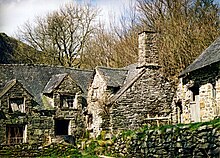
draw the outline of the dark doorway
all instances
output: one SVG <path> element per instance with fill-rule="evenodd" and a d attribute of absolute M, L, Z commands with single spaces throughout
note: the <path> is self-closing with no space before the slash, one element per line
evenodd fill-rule
<path fill-rule="evenodd" d="M 55 135 L 68 135 L 69 123 L 71 121 L 67 120 L 55 120 Z"/>

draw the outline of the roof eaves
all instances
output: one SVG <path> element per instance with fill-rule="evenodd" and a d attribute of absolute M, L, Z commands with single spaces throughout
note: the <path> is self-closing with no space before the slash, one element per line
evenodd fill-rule
<path fill-rule="evenodd" d="M 183 76 L 188 73 L 190 73 L 194 71 L 205 67 L 213 64 L 220 61 L 219 51 L 220 49 L 220 37 L 218 37 L 212 44 L 203 51 L 201 55 L 194 60 L 193 63 L 192 63 L 184 70 L 179 74 L 179 78 Z"/>
<path fill-rule="evenodd" d="M 3 88 L 0 93 L 0 98 L 5 95 L 8 91 L 9 90 L 15 85 L 17 81 L 15 80 L 17 79 L 13 79 L 13 80 L 8 81 Z"/>

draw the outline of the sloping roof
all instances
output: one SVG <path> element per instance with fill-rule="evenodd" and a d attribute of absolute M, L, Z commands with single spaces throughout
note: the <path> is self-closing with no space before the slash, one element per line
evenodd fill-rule
<path fill-rule="evenodd" d="M 121 89 L 114 95 L 110 98 L 107 104 L 108 105 L 114 102 L 125 92 L 126 92 L 129 87 L 133 85 L 133 83 L 135 83 L 146 71 L 146 69 L 144 68 L 142 68 L 139 70 L 136 69 L 137 74 L 136 72 L 135 75 L 132 76 L 133 78 L 125 83 Z"/>
<path fill-rule="evenodd" d="M 106 82 L 107 82 L 107 86 L 114 87 L 121 87 L 123 84 L 127 76 L 127 74 L 128 70 L 124 69 L 120 69 L 103 67 L 96 67 L 96 70 L 100 72 L 100 73 L 103 77 Z"/>
<path fill-rule="evenodd" d="M 24 87 L 23 86 L 21 83 L 18 82 L 20 81 L 15 80 L 17 79 L 13 79 L 9 81 L 1 88 L 0 89 L 0 98 L 6 94 L 16 83 L 18 83 L 22 86 L 22 87 L 27 93 L 33 97 L 28 90 Z"/>
<path fill-rule="evenodd" d="M 129 65 L 123 68 L 129 71 L 128 72 L 126 79 L 125 84 L 131 82 L 133 78 L 137 75 L 138 75 L 140 69 L 137 69 L 137 68 L 139 64 L 137 63 Z"/>
<path fill-rule="evenodd" d="M 180 74 L 180 77 L 187 73 L 191 72 L 195 70 L 199 69 L 212 64 L 220 61 L 220 37 L 214 41 L 206 50 L 204 50 L 202 54 L 191 64 Z"/>
<path fill-rule="evenodd" d="M 58 87 L 63 80 L 67 75 L 67 73 L 63 74 L 61 74 L 53 75 L 50 79 L 49 81 L 45 87 L 43 91 L 43 93 L 49 93 L 53 92 L 54 89 Z"/>
<path fill-rule="evenodd" d="M 54 75 L 61 74 L 65 74 L 65 73 L 69 74 L 72 79 L 80 86 L 80 87 L 86 96 L 87 92 L 87 87 L 90 80 L 91 80 L 93 71 L 75 69 L 73 68 L 67 68 L 60 66 L 55 66 L 37 65 L 33 65 L 13 64 L 0 64 L 0 84 L 4 85 L 7 82 L 13 79 L 15 79 L 21 83 L 34 98 L 34 99 L 38 104 L 43 105 L 41 96 L 45 88 L 45 87 L 52 77 Z"/>
<path fill-rule="evenodd" d="M 3 95 L 4 96 L 5 93 L 7 93 L 7 91 L 11 89 L 16 83 L 16 79 L 14 79 L 9 81 L 8 81 L 3 88 L 0 89 L 0 99 Z"/>

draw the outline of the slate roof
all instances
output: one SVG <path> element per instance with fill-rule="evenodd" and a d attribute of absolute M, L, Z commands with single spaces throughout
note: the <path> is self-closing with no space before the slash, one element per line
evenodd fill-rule
<path fill-rule="evenodd" d="M 114 95 L 110 98 L 109 99 L 108 103 L 107 101 L 107 105 L 108 105 L 116 101 L 123 93 L 127 91 L 127 89 L 141 77 L 146 71 L 146 69 L 144 68 L 139 69 L 139 70 L 135 68 L 136 69 L 131 69 L 129 70 L 135 71 L 135 75 L 130 76 L 130 80 L 127 80 L 120 90 Z"/>
<path fill-rule="evenodd" d="M 179 76 L 180 77 L 186 74 L 187 73 L 191 72 L 204 67 L 220 61 L 220 37 L 217 39 L 205 50 L 203 52 L 197 59 L 184 70 Z"/>
<path fill-rule="evenodd" d="M 61 74 L 65 74 L 65 73 L 69 74 L 72 79 L 78 84 L 83 91 L 86 96 L 87 92 L 87 88 L 88 84 L 92 77 L 93 71 L 75 69 L 73 68 L 66 68 L 61 66 L 57 66 L 33 65 L 13 64 L 0 64 L 0 86 L 4 86 L 8 81 L 15 79 L 21 83 L 28 92 L 33 96 L 34 96 L 34 99 L 38 104 L 43 105 L 42 102 L 41 97 L 45 87 L 48 83 L 53 75 Z"/>
<path fill-rule="evenodd" d="M 26 90 L 23 86 L 23 85 L 18 82 L 16 79 L 13 79 L 9 81 L 1 88 L 0 89 L 0 98 L 6 94 L 16 83 L 18 83 L 23 87 L 21 88 L 24 88 L 28 93 L 29 95 L 33 97 L 30 93 L 31 92 L 28 92 L 27 89 Z"/>
<path fill-rule="evenodd" d="M 110 98 L 107 104 L 111 104 L 111 103 L 116 101 L 133 83 L 137 81 L 137 79 L 141 77 L 145 72 L 146 69 L 144 68 L 138 68 L 137 70 L 138 64 L 139 63 L 135 63 L 122 68 L 114 68 L 100 67 L 96 67 L 96 70 L 100 72 L 100 73 L 103 77 L 107 83 L 108 86 L 115 87 L 120 87 L 120 90 L 114 95 Z"/>
<path fill-rule="evenodd" d="M 54 89 L 56 89 L 67 75 L 67 73 L 63 73 L 65 74 L 60 74 L 54 75 L 51 77 L 49 81 L 45 87 L 43 91 L 43 93 L 49 93 L 53 92 Z"/>
<path fill-rule="evenodd" d="M 16 79 L 15 79 L 8 81 L 0 90 L 0 99 L 3 95 L 4 96 L 5 93 L 7 93 L 7 91 L 13 87 L 16 83 Z"/>
<path fill-rule="evenodd" d="M 101 76 L 103 76 L 104 80 L 107 82 L 107 86 L 114 87 L 121 87 L 123 84 L 127 76 L 128 70 L 124 69 L 116 68 L 98 67 L 96 67 L 96 70 L 100 72 Z"/>
<path fill-rule="evenodd" d="M 137 75 L 138 75 L 139 71 L 139 69 L 137 69 L 137 68 L 139 64 L 137 63 L 129 65 L 123 68 L 126 70 L 128 70 L 127 79 L 126 77 L 125 84 L 131 82 L 133 78 Z"/>

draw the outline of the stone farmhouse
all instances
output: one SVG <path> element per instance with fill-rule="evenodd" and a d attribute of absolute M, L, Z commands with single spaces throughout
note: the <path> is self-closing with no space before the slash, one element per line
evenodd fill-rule
<path fill-rule="evenodd" d="M 174 91 L 172 85 L 161 73 L 162 68 L 159 64 L 159 55 L 157 47 L 158 38 L 159 34 L 151 31 L 145 31 L 139 34 L 139 57 L 138 62 L 123 68 L 117 68 L 97 67 L 93 70 L 83 70 L 58 66 L 33 65 L 11 64 L 0 64 L 0 144 L 35 143 L 48 143 L 63 140 L 74 143 L 74 139 L 82 137 L 86 131 L 90 132 L 92 136 L 98 136 L 103 129 L 111 133 L 116 133 L 121 130 L 132 129 L 136 129 L 145 124 L 151 125 L 161 123 L 173 123 L 180 122 L 185 123 L 212 119 L 219 114 L 218 102 L 220 101 L 220 82 L 218 78 L 220 53 L 219 54 L 220 38 L 215 42 L 192 64 L 187 69 L 181 73 L 177 96 L 173 102 Z"/>
<path fill-rule="evenodd" d="M 91 79 L 92 71 L 84 71 L 76 69 L 60 67 L 55 67 L 39 65 L 9 65 L 0 65 L 0 81 L 1 85 L 0 96 L 0 144 L 14 144 L 24 142 L 32 143 L 36 142 L 41 143 L 59 140 L 58 136 L 69 135 L 69 136 L 73 135 L 77 137 L 81 136 L 85 128 L 83 114 L 83 110 L 86 106 L 87 86 Z"/>
<path fill-rule="evenodd" d="M 180 83 L 178 87 L 177 94 L 177 98 L 175 99 L 175 103 L 174 110 L 177 114 L 175 118 L 174 117 L 175 122 L 184 123 L 198 122 L 202 122 L 211 120 L 220 116 L 220 38 L 219 38 L 214 42 L 190 65 L 180 74 Z"/>

